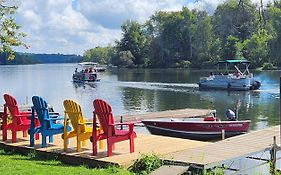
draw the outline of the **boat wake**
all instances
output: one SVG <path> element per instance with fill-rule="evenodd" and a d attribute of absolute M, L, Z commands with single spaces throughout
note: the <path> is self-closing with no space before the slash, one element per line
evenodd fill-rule
<path fill-rule="evenodd" d="M 154 90 L 162 90 L 169 91 L 182 92 L 198 90 L 198 85 L 194 83 L 164 83 L 146 82 L 122 82 L 118 85 L 122 87 L 127 87 L 143 89 Z"/>

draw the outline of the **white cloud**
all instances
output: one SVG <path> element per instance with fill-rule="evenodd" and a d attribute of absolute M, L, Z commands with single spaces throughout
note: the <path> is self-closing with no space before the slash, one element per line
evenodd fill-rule
<path fill-rule="evenodd" d="M 16 20 L 22 27 L 21 29 L 28 35 L 25 39 L 26 43 L 32 47 L 28 50 L 18 49 L 18 51 L 38 53 L 50 53 L 81 54 L 87 49 L 95 47 L 108 45 L 121 38 L 121 25 L 127 20 L 135 20 L 139 22 L 144 22 L 157 11 L 161 10 L 168 11 L 174 11 L 181 10 L 184 5 L 192 9 L 195 8 L 205 9 L 208 11 L 213 11 L 219 3 L 223 2 L 223 0 L 200 0 L 195 3 L 195 0 L 71 0 L 29 0 L 19 1 L 20 2 Z M 260 0 L 252 0 L 256 1 Z"/>

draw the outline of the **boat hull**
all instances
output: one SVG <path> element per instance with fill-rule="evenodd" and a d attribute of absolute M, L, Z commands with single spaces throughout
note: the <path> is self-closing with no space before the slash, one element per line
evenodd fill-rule
<path fill-rule="evenodd" d="M 151 120 L 149 121 L 142 121 L 142 122 L 151 134 L 161 135 L 175 137 L 191 139 L 198 140 L 212 140 L 221 139 L 223 130 L 225 137 L 229 137 L 245 133 L 249 131 L 250 120 L 240 121 L 200 121 L 196 122 L 184 121 L 155 121 Z"/>
<path fill-rule="evenodd" d="M 232 75 L 214 75 L 216 76 L 205 77 L 201 78 L 198 84 L 199 85 L 199 89 L 210 89 L 229 90 L 239 90 L 243 91 L 254 90 L 259 89 L 261 85 L 260 81 L 253 79 L 255 78 L 250 77 L 246 77 L 240 78 L 242 77 L 236 77 Z"/>
<path fill-rule="evenodd" d="M 79 73 L 74 73 L 72 76 L 73 83 L 74 82 L 94 82 L 98 80 L 97 75 L 96 73 L 83 73 L 77 72 Z"/>

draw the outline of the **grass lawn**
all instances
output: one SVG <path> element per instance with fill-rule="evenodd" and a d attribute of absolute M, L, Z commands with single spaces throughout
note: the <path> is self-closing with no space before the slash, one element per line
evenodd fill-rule
<path fill-rule="evenodd" d="M 6 152 L 0 148 L 0 169 L 1 175 L 11 175 L 15 174 L 24 175 L 50 175 L 48 174 L 57 175 L 63 175 L 61 174 L 74 175 L 81 174 L 85 175 L 89 174 L 104 175 L 116 174 L 117 175 L 130 175 L 133 174 L 126 170 L 114 167 L 110 167 L 106 169 L 90 169 L 84 166 L 71 166 L 64 164 L 59 161 L 53 160 L 40 160 L 36 155 L 31 153 L 27 156 L 25 156 L 13 153 Z"/>

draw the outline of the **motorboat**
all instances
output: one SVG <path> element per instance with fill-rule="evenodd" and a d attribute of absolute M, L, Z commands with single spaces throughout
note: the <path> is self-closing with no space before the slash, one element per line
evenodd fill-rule
<path fill-rule="evenodd" d="M 248 132 L 251 121 L 249 120 L 243 120 L 239 121 L 234 119 L 230 119 L 225 121 L 222 121 L 213 115 L 212 116 L 208 116 L 200 118 L 171 118 L 151 119 L 143 120 L 142 122 L 147 129 L 151 134 L 166 136 L 182 138 L 198 140 L 205 140 L 205 141 L 222 139 L 222 134 L 225 138 L 242 134 Z"/>
<path fill-rule="evenodd" d="M 199 89 L 214 89 L 233 90 L 254 90 L 259 89 L 261 85 L 261 81 L 255 78 L 252 72 L 251 74 L 249 70 L 250 62 L 246 60 L 226 60 L 224 61 L 219 61 L 217 64 L 217 73 L 214 74 L 212 71 L 208 77 L 201 77 L 199 83 L 198 81 Z M 220 70 L 221 65 L 224 65 L 225 71 L 224 69 L 224 73 Z M 231 71 L 232 66 L 234 68 L 235 72 L 231 72 Z M 240 70 L 242 66 L 243 68 L 244 66 L 244 71 Z"/>
<path fill-rule="evenodd" d="M 84 68 L 84 69 L 88 68 L 88 69 L 92 68 L 94 70 L 98 72 L 104 72 L 106 70 L 105 66 L 100 65 L 99 63 L 93 62 L 82 62 L 78 64 Z"/>

